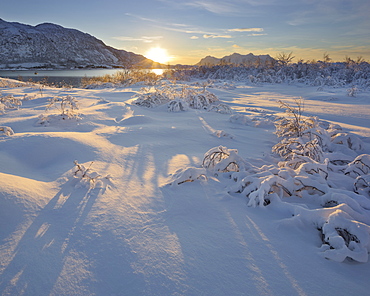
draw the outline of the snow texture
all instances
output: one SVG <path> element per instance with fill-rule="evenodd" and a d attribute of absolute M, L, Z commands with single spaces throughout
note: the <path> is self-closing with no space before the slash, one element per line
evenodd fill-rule
<path fill-rule="evenodd" d="M 279 77 L 286 77 L 277 84 L 262 82 L 267 76 L 253 75 L 259 82 L 249 80 L 208 81 L 211 75 L 230 77 L 241 69 L 216 68 L 216 73 L 205 72 L 206 80 L 158 84 L 144 89 L 140 86 L 91 89 L 39 87 L 35 85 L 0 78 L 2 108 L 0 134 L 0 295 L 7 295 L 309 295 L 367 295 L 369 290 L 370 210 L 370 99 L 367 80 L 357 86 L 356 96 L 348 96 L 348 84 L 340 86 L 340 79 L 328 86 L 322 80 L 319 67 L 316 77 L 321 77 L 317 86 L 290 80 L 285 68 Z M 286 112 L 279 101 L 295 108 L 300 97 L 304 102 L 304 109 L 298 122 L 302 128 L 292 130 L 294 114 Z M 53 26 L 44 25 L 44 30 L 54 30 Z M 272 81 L 277 78 L 269 71 Z"/>

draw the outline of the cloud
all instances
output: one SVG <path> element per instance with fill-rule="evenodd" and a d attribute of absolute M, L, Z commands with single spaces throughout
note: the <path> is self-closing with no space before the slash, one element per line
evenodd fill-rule
<path fill-rule="evenodd" d="M 206 39 L 211 38 L 232 38 L 232 36 L 222 33 L 230 32 L 234 32 L 242 30 L 242 31 L 255 32 L 261 32 L 264 30 L 261 28 L 256 28 L 234 29 L 229 30 L 221 29 L 214 29 L 208 30 L 210 29 L 199 28 L 185 24 L 173 23 L 168 22 L 160 20 L 147 18 L 129 13 L 126 13 L 126 15 L 148 22 L 152 23 L 155 27 L 166 30 L 171 31 L 189 34 L 193 35 L 190 39 L 195 39 L 200 38 L 195 35 L 196 33 Z"/>
<path fill-rule="evenodd" d="M 235 6 L 230 3 L 222 1 L 206 1 L 202 0 L 204 1 L 194 1 L 189 3 L 189 5 L 196 7 L 201 8 L 216 14 L 221 14 L 230 13 L 235 11 Z"/>
<path fill-rule="evenodd" d="M 241 48 L 239 45 L 235 44 L 231 46 L 234 48 Z"/>
<path fill-rule="evenodd" d="M 155 27 L 170 31 L 181 32 L 179 33 L 196 34 L 213 34 L 209 32 L 206 32 L 197 28 L 184 24 L 175 23 L 165 22 L 162 20 L 153 19 L 149 18 L 142 17 L 142 16 L 129 13 L 126 13 L 126 15 L 135 18 L 139 19 L 139 20 L 152 23 Z"/>
<path fill-rule="evenodd" d="M 205 34 L 204 33 L 203 38 L 207 39 L 210 38 L 232 38 L 232 36 L 228 35 L 219 35 L 209 34 Z"/>
<path fill-rule="evenodd" d="M 145 43 L 152 43 L 154 41 L 159 40 L 163 38 L 163 36 L 143 36 L 138 38 L 122 36 L 117 36 L 112 38 L 122 41 L 141 41 Z"/>
<path fill-rule="evenodd" d="M 229 29 L 226 31 L 233 32 L 262 32 L 265 30 L 262 28 L 235 28 L 233 29 Z"/>
<path fill-rule="evenodd" d="M 268 34 L 258 34 L 254 33 L 252 34 L 248 34 L 248 36 L 253 36 L 251 37 L 258 36 L 264 36 Z"/>
<path fill-rule="evenodd" d="M 254 7 L 270 5 L 275 3 L 279 0 L 227 0 L 229 1 L 221 0 L 184 0 L 180 1 L 166 0 L 158 0 L 164 2 L 169 5 L 178 9 L 191 9 L 193 8 L 203 10 L 219 15 L 224 15 L 241 16 L 247 13 L 253 13 L 255 11 Z"/>

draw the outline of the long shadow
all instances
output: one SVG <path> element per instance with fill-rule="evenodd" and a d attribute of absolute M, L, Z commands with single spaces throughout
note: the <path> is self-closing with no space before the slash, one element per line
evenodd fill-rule
<path fill-rule="evenodd" d="M 57 193 L 41 211 L 24 234 L 14 252 L 14 257 L 0 276 L 0 291 L 2 295 L 49 295 L 63 268 L 70 244 L 79 239 L 80 232 L 79 229 L 83 223 L 98 195 L 97 192 L 92 192 L 86 188 L 74 189 L 75 180 L 71 180 L 62 186 L 61 190 Z"/>
<path fill-rule="evenodd" d="M 182 250 L 184 270 L 186 273 L 189 289 L 185 295 L 283 295 L 307 295 L 300 283 L 285 264 L 281 256 L 263 232 L 248 214 L 247 210 L 243 211 L 239 207 L 246 207 L 243 199 L 227 198 L 208 188 L 211 184 L 203 185 L 199 183 L 186 183 L 181 187 L 172 187 L 166 186 L 161 188 L 166 203 L 165 222 L 169 229 L 177 237 Z"/>

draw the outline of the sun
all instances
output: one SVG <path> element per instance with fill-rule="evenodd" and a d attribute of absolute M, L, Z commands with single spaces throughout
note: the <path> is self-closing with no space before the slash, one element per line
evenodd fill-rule
<path fill-rule="evenodd" d="M 154 47 L 152 48 L 151 48 L 146 52 L 145 57 L 154 61 L 154 62 L 163 63 L 161 64 L 169 62 L 171 58 L 170 57 L 167 52 L 167 50 L 160 47 Z"/>

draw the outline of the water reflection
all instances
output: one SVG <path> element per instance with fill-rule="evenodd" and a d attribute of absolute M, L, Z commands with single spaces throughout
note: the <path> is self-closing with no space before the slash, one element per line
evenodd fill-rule
<path fill-rule="evenodd" d="M 152 69 L 151 71 L 157 75 L 162 75 L 164 72 L 164 70 L 162 69 Z"/>
<path fill-rule="evenodd" d="M 107 75 L 113 75 L 117 72 L 122 71 L 131 71 L 127 69 L 74 69 L 72 70 L 8 70 L 0 70 L 0 77 L 15 79 L 23 81 L 35 81 L 33 82 L 45 81 L 50 84 L 57 86 L 69 85 L 75 87 L 80 87 L 82 78 L 87 77 L 97 77 Z M 162 75 L 165 71 L 162 69 L 143 69 L 142 71 L 155 73 L 157 75 Z"/>

